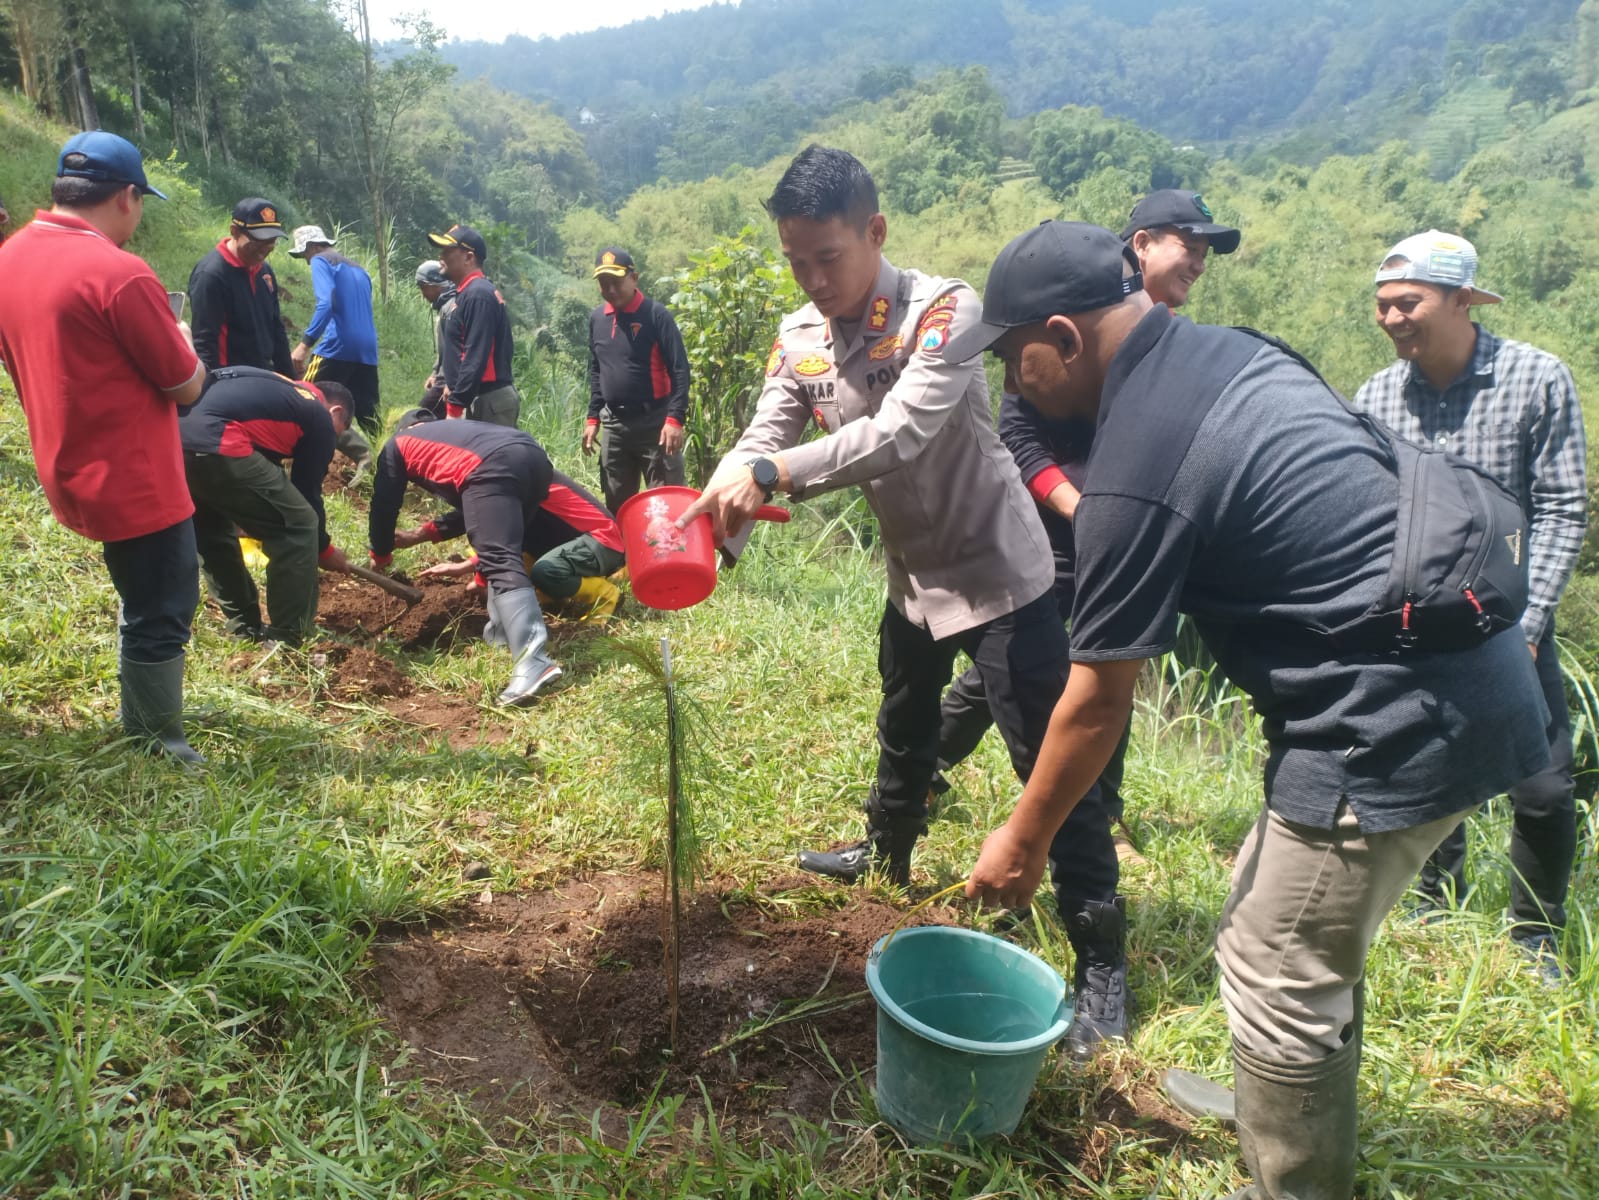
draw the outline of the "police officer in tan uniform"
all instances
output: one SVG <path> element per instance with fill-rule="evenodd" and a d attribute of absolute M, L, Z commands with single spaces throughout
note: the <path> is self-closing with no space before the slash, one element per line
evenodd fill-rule
<path fill-rule="evenodd" d="M 781 491 L 798 500 L 857 484 L 878 518 L 888 574 L 888 596 L 879 629 L 883 696 L 877 719 L 879 756 L 876 780 L 866 799 L 866 838 L 834 851 L 800 853 L 801 867 L 851 883 L 876 866 L 897 884 L 908 882 L 912 847 L 927 825 L 927 796 L 938 754 L 940 698 L 959 652 L 967 653 L 982 673 L 992 711 L 1020 779 L 1027 780 L 1069 668 L 1067 639 L 1052 597 L 1053 559 L 1036 507 L 993 429 L 986 380 L 979 362 L 952 363 L 942 353 L 948 339 L 980 319 L 980 302 L 968 284 L 895 267 L 882 256 L 887 227 L 870 174 L 852 155 L 813 144 L 793 160 L 766 205 L 796 280 L 812 302 L 782 321 L 755 418 L 682 522 L 708 511 L 719 536 L 736 536 L 756 509 Z M 1078 1017 L 1067 1037 L 1073 1053 L 1086 1058 L 1101 1040 L 1126 1034 L 1124 942 L 1116 858 L 1106 816 L 1094 792 L 1056 835 L 1058 894 L 1079 958 Z M 828 436 L 799 445 L 807 424 L 815 420 Z"/>

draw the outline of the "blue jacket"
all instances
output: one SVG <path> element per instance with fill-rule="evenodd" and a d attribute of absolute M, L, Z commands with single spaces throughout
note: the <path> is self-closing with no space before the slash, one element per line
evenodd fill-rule
<path fill-rule="evenodd" d="M 326 359 L 375 365 L 378 361 L 376 332 L 373 314 L 371 278 L 363 268 L 336 251 L 327 250 L 311 259 L 311 271 L 316 300 L 314 312 L 301 340 L 308 346 L 314 346 L 318 355 Z"/>

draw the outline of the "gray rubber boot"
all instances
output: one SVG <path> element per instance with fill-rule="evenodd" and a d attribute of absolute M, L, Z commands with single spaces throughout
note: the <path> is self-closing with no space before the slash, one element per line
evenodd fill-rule
<path fill-rule="evenodd" d="M 482 637 L 485 643 L 492 646 L 508 646 L 507 640 L 498 614 L 494 590 L 490 587 L 486 589 L 486 605 L 489 618 L 483 630 Z"/>
<path fill-rule="evenodd" d="M 1119 896 L 1109 902 L 1063 900 L 1056 896 L 1074 953 L 1074 1019 L 1064 1038 L 1068 1054 L 1080 1064 L 1092 1060 L 1105 1040 L 1127 1038 L 1133 1001 L 1127 987 L 1125 897 Z"/>
<path fill-rule="evenodd" d="M 1169 1069 L 1162 1075 L 1162 1088 L 1175 1107 L 1192 1117 L 1214 1119 L 1229 1128 L 1235 1127 L 1237 1120 L 1235 1094 L 1233 1090 L 1200 1075 L 1180 1069 Z"/>
<path fill-rule="evenodd" d="M 1162 1088 L 1175 1107 L 1193 1117 L 1214 1119 L 1226 1127 L 1235 1128 L 1237 1123 L 1236 1095 L 1233 1090 L 1205 1077 L 1180 1069 L 1169 1069 L 1162 1075 Z M 1355 988 L 1355 1016 L 1350 1037 L 1363 1046 L 1364 985 L 1363 980 Z"/>
<path fill-rule="evenodd" d="M 205 759 L 188 744 L 182 729 L 182 711 L 184 656 L 180 654 L 162 663 L 139 663 L 122 658 L 119 668 L 123 729 L 129 737 L 143 742 L 150 753 L 166 756 L 185 763 L 202 764 Z"/>
<path fill-rule="evenodd" d="M 911 855 L 916 841 L 926 829 L 926 819 L 922 817 L 904 817 L 869 811 L 867 818 L 867 837 L 862 841 L 830 851 L 800 851 L 797 864 L 803 870 L 847 883 L 857 883 L 871 868 L 879 869 L 893 885 L 903 887 L 909 884 Z"/>
<path fill-rule="evenodd" d="M 561 668 L 544 653 L 547 632 L 533 587 L 517 589 L 495 597 L 495 610 L 514 657 L 512 679 L 496 701 L 501 706 L 521 706 L 531 703 L 541 689 L 561 675 Z"/>
<path fill-rule="evenodd" d="M 1355 1021 L 1342 1048 L 1315 1062 L 1286 1064 L 1262 1059 L 1233 1044 L 1238 1140 L 1253 1183 L 1233 1194 L 1233 1200 L 1349 1200 L 1353 1193 L 1358 1148 L 1357 1127 L 1357 1080 L 1362 1048 L 1362 989 L 1357 986 Z"/>

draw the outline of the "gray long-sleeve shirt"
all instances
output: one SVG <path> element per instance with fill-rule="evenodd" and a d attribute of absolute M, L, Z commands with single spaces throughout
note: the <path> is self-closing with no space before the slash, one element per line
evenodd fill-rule
<path fill-rule="evenodd" d="M 857 484 L 878 518 L 886 556 L 890 602 L 939 640 L 1009 613 L 1045 593 L 1055 574 L 1049 542 L 1014 462 L 995 434 L 981 361 L 946 362 L 942 348 L 959 330 L 980 319 L 981 303 L 968 284 L 896 268 L 885 259 L 860 327 L 844 337 L 810 304 L 785 318 L 773 349 L 755 417 L 721 469 L 781 451 L 798 499 Z M 799 446 L 807 422 L 814 419 L 828 435 Z"/>

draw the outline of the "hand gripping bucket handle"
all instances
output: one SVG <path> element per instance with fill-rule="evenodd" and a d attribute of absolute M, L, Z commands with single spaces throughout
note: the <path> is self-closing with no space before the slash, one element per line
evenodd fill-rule
<path fill-rule="evenodd" d="M 636 494 L 622 504 L 616 516 L 621 528 L 632 593 L 640 603 L 661 610 L 677 610 L 695 605 L 710 595 L 716 582 L 716 551 L 709 514 L 701 514 L 682 529 L 677 528 L 676 521 L 701 494 L 697 489 L 667 485 Z M 754 514 L 755 519 L 786 523 L 791 517 L 788 509 L 766 504 Z"/>

